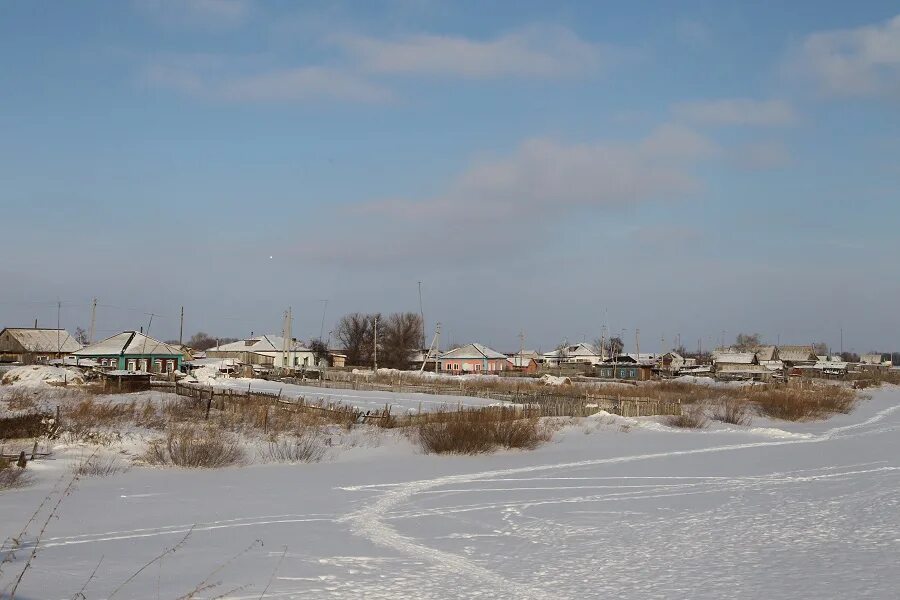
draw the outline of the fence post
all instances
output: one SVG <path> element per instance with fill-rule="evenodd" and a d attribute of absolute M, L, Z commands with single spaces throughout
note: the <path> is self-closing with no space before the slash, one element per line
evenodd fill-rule
<path fill-rule="evenodd" d="M 208 419 L 210 412 L 212 401 L 212 396 L 211 394 L 207 401 L 205 412 L 205 420 L 209 420 Z"/>

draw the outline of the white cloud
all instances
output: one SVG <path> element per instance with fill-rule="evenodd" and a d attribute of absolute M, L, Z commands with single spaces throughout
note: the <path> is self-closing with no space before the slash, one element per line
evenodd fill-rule
<path fill-rule="evenodd" d="M 681 18 L 676 21 L 675 26 L 675 34 L 677 39 L 681 42 L 689 45 L 700 46 L 708 44 L 711 40 L 711 35 L 707 26 L 703 23 L 693 19 Z"/>
<path fill-rule="evenodd" d="M 746 98 L 728 98 L 723 99 L 682 103 L 674 106 L 674 113 L 678 118 L 695 123 L 718 125 L 779 126 L 793 124 L 796 120 L 796 115 L 791 104 L 785 101 L 776 99 L 768 100 L 758 100 Z"/>
<path fill-rule="evenodd" d="M 345 35 L 334 38 L 337 44 L 356 57 L 364 68 L 373 72 L 430 75 L 448 75 L 476 79 L 509 76 L 534 77 L 554 77 L 567 76 L 596 69 L 603 65 L 606 58 L 600 46 L 583 40 L 570 30 L 560 27 L 533 27 L 487 40 L 476 40 L 464 37 L 424 34 L 409 36 L 393 40 L 386 40 L 362 36 Z"/>
<path fill-rule="evenodd" d="M 807 36 L 789 61 L 789 71 L 808 77 L 825 93 L 844 96 L 870 96 L 882 94 L 900 95 L 900 14 L 882 23 L 849 29 L 817 32 Z"/>
<path fill-rule="evenodd" d="M 388 101 L 391 97 L 390 91 L 346 70 L 326 67 L 313 66 L 289 68 L 267 68 L 256 65 L 234 68 L 243 61 L 237 60 L 232 63 L 220 57 L 185 57 L 155 62 L 144 69 L 142 80 L 147 84 L 159 88 L 172 90 L 188 95 L 209 100 L 239 103 L 284 103 L 323 100 L 335 100 L 351 102 L 377 103 Z"/>
<path fill-rule="evenodd" d="M 369 215 L 398 216 L 413 220 L 438 217 L 452 221 L 479 222 L 490 223 L 492 218 L 541 219 L 549 213 L 559 214 L 577 206 L 604 206 L 627 205 L 656 198 L 666 198 L 694 191 L 701 187 L 690 171 L 694 164 L 717 153 L 719 149 L 706 138 L 685 127 L 670 125 L 660 128 L 642 140 L 626 143 L 569 144 L 550 139 L 541 138 L 525 141 L 511 156 L 478 161 L 458 176 L 448 192 L 440 196 L 419 201 L 396 200 L 363 204 L 355 210 Z"/>
<path fill-rule="evenodd" d="M 236 26 L 244 22 L 251 12 L 251 4 L 246 0 L 135 0 L 135 7 L 140 12 L 167 26 L 174 26 L 228 28 Z"/>

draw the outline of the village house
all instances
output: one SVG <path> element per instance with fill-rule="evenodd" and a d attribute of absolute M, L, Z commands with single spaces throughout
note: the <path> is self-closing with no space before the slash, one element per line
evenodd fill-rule
<path fill-rule="evenodd" d="M 111 370 L 168 373 L 179 370 L 184 357 L 177 345 L 169 345 L 137 331 L 125 331 L 83 348 L 73 353 L 76 359 L 93 359 L 102 367 Z"/>
<path fill-rule="evenodd" d="M 538 354 L 532 351 L 526 351 L 524 352 L 508 355 L 507 354 L 510 365 L 510 369 L 519 372 L 529 374 L 537 373 L 540 369 L 540 365 L 537 360 Z"/>
<path fill-rule="evenodd" d="M 884 360 L 884 356 L 880 353 L 868 353 L 860 356 L 860 365 L 868 365 L 882 367 L 891 367 L 892 363 L 891 360 Z"/>
<path fill-rule="evenodd" d="M 659 364 L 660 371 L 670 374 L 677 374 L 686 364 L 685 358 L 677 352 L 671 351 L 660 357 Z"/>
<path fill-rule="evenodd" d="M 743 380 L 769 381 L 773 376 L 773 371 L 759 364 L 759 360 L 756 352 L 730 352 L 718 351 L 713 354 L 713 365 L 716 377 L 720 379 Z"/>
<path fill-rule="evenodd" d="M 61 359 L 82 348 L 81 344 L 64 329 L 30 328 L 5 328 L 0 333 L 0 362 L 16 362 L 24 364 L 44 363 L 54 359 Z"/>
<path fill-rule="evenodd" d="M 209 348 L 206 352 L 207 358 L 232 358 L 248 365 L 259 365 L 265 367 L 294 368 L 317 367 L 315 353 L 297 340 L 292 340 L 285 353 L 285 338 L 272 335 L 263 335 Z"/>
<path fill-rule="evenodd" d="M 818 362 L 818 357 L 814 349 L 811 345 L 787 345 L 778 347 L 778 356 L 786 369 L 803 366 L 810 366 Z"/>
<path fill-rule="evenodd" d="M 545 365 L 550 366 L 558 366 L 561 364 L 584 364 L 595 365 L 603 362 L 603 355 L 591 344 L 584 342 L 572 345 L 568 345 L 550 352 L 545 353 L 543 356 Z"/>
<path fill-rule="evenodd" d="M 489 374 L 498 373 L 511 368 L 509 361 L 505 355 L 481 344 L 473 343 L 448 351 L 440 356 L 438 363 L 440 372 L 459 374 L 464 373 L 482 373 Z"/>
<path fill-rule="evenodd" d="M 604 379 L 619 380 L 646 381 L 652 379 L 655 366 L 654 360 L 646 358 L 655 355 L 647 354 L 622 354 L 607 359 L 602 363 L 594 367 L 594 373 L 596 377 Z"/>

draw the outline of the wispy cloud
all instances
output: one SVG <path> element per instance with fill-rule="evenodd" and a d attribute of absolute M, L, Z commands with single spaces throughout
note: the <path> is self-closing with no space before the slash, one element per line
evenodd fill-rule
<path fill-rule="evenodd" d="M 606 50 L 599 45 L 584 40 L 569 29 L 553 26 L 535 26 L 486 40 L 479 40 L 461 36 L 421 34 L 392 39 L 382 39 L 357 35 L 342 35 L 334 38 L 335 42 L 358 60 L 363 69 L 380 73 L 452 76 L 479 79 L 499 77 L 564 77 L 597 69 L 608 62 Z"/>
<path fill-rule="evenodd" d="M 189 27 L 231 28 L 243 23 L 251 13 L 251 4 L 246 0 L 134 0 L 134 5 L 139 12 L 166 26 Z"/>
<path fill-rule="evenodd" d="M 675 35 L 677 40 L 685 44 L 696 46 L 702 46 L 708 44 L 711 40 L 711 34 L 709 28 L 703 23 L 694 19 L 682 18 L 675 21 Z"/>
<path fill-rule="evenodd" d="M 205 100 L 240 103 L 285 103 L 324 100 L 370 103 L 387 102 L 392 96 L 389 90 L 345 69 L 315 66 L 283 68 L 261 66 L 257 63 L 243 69 L 234 65 L 258 62 L 246 59 L 229 60 L 225 57 L 205 56 L 195 57 L 187 56 L 158 60 L 146 66 L 140 77 L 145 84 L 162 89 L 168 89 Z"/>
<path fill-rule="evenodd" d="M 790 125 L 798 119 L 792 105 L 786 101 L 777 99 L 767 100 L 759 100 L 747 98 L 727 98 L 722 99 L 688 102 L 676 105 L 673 110 L 675 116 L 683 120 L 699 124 L 722 125 L 777 126 Z"/>
<path fill-rule="evenodd" d="M 839 96 L 849 96 L 900 95 L 900 14 L 881 23 L 855 28 L 818 32 L 808 35 L 790 57 L 787 68 L 792 75 L 797 74 L 811 79 L 823 93 Z"/>

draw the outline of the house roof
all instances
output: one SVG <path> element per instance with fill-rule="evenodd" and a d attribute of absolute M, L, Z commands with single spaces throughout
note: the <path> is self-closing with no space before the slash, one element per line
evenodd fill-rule
<path fill-rule="evenodd" d="M 525 368 L 529 367 L 532 362 L 536 362 L 532 356 L 526 355 L 522 355 L 517 354 L 507 358 L 515 367 Z"/>
<path fill-rule="evenodd" d="M 795 362 L 804 361 L 817 361 L 817 356 L 811 345 L 789 345 L 787 346 L 780 346 L 778 349 L 779 358 L 783 361 Z"/>
<path fill-rule="evenodd" d="M 132 355 L 136 356 L 145 355 L 182 355 L 181 350 L 176 346 L 170 345 L 151 337 L 135 331 L 124 331 L 96 343 L 89 345 L 73 353 L 77 356 L 107 356 Z"/>
<path fill-rule="evenodd" d="M 752 352 L 718 352 L 713 354 L 713 362 L 716 364 L 745 364 L 747 365 L 758 364 L 758 359 L 756 354 Z"/>
<path fill-rule="evenodd" d="M 476 343 L 473 343 L 451 350 L 441 355 L 439 359 L 507 359 L 505 355 L 481 344 Z"/>
<path fill-rule="evenodd" d="M 81 349 L 82 345 L 72 337 L 66 329 L 29 328 L 5 328 L 0 333 L 6 332 L 18 342 L 26 352 L 58 352 L 71 353 Z"/>
<path fill-rule="evenodd" d="M 546 353 L 542 356 L 554 358 L 563 353 L 563 355 L 568 357 L 589 356 L 600 356 L 600 354 L 593 345 L 585 342 L 569 345 L 562 349 L 557 349 Z"/>
<path fill-rule="evenodd" d="M 778 348 L 773 345 L 765 345 L 753 348 L 752 351 L 755 352 L 760 362 L 778 360 Z"/>
<path fill-rule="evenodd" d="M 239 352 L 252 352 L 256 353 L 269 352 L 284 352 L 284 338 L 280 336 L 270 335 L 262 335 L 210 348 L 208 351 Z M 291 345 L 290 351 L 296 352 L 309 351 L 300 341 L 293 341 Z"/>

